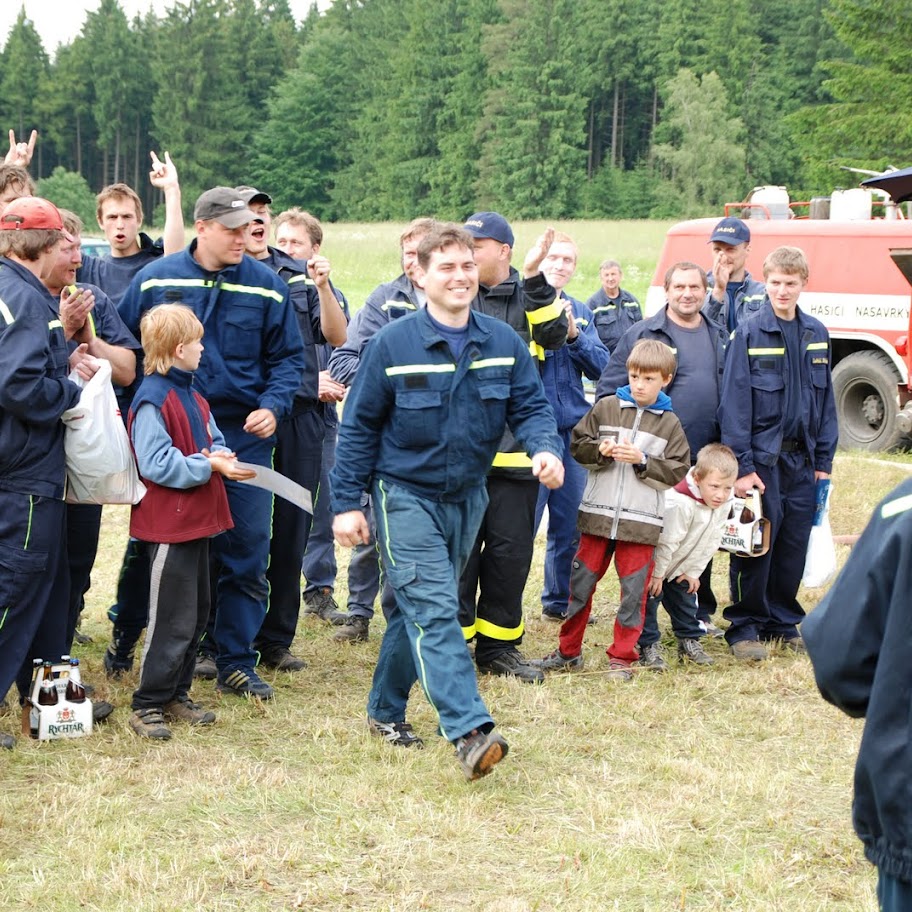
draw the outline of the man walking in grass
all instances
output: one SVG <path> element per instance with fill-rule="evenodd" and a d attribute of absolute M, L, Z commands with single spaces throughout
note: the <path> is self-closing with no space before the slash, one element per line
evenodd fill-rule
<path fill-rule="evenodd" d="M 519 336 L 503 322 L 470 309 L 479 285 L 471 235 L 455 225 L 433 228 L 419 245 L 416 282 L 427 294 L 427 307 L 381 328 L 365 351 L 340 426 L 337 462 L 331 476 L 334 534 L 339 544 L 351 548 L 370 539 L 369 525 L 361 509 L 361 492 L 371 488 L 383 566 L 395 594 L 368 701 L 368 723 L 372 731 L 397 746 L 423 746 L 405 718 L 408 695 L 417 678 L 438 716 L 440 731 L 453 745 L 468 780 L 484 776 L 506 755 L 508 747 L 478 693 L 475 671 L 459 623 L 458 579 L 474 543 L 488 501 L 484 478 L 506 426 L 531 457 L 534 476 L 551 489 L 562 484 L 561 441 L 534 362 Z"/>

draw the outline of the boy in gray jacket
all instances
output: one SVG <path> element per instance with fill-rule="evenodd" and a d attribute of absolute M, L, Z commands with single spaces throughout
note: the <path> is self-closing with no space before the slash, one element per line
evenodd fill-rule
<path fill-rule="evenodd" d="M 614 627 L 614 640 L 607 650 L 610 660 L 609 676 L 624 681 L 632 679 L 631 665 L 640 658 L 636 646 L 643 627 L 645 606 L 655 550 L 663 525 L 664 491 L 684 478 L 691 462 L 686 436 L 663 389 L 672 379 L 676 359 L 670 347 L 656 340 L 641 340 L 634 346 L 627 360 L 629 384 L 597 402 L 572 431 L 570 450 L 575 459 L 590 472 L 578 515 L 580 542 L 571 572 L 567 619 L 561 626 L 558 649 L 537 663 L 545 671 L 582 667 L 582 643 L 595 589 L 614 555 L 621 586 L 621 601 Z"/>

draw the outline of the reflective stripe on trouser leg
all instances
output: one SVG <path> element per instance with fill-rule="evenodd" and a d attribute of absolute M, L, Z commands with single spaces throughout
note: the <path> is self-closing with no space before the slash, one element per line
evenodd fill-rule
<path fill-rule="evenodd" d="M 480 663 L 491 659 L 501 652 L 521 644 L 523 629 L 523 593 L 530 569 L 534 547 L 534 520 L 539 484 L 535 479 L 516 479 L 490 475 L 487 479 L 489 504 L 484 517 L 482 545 L 478 559 L 478 594 L 476 614 L 476 661 Z"/>
<path fill-rule="evenodd" d="M 386 576 L 396 596 L 383 640 L 368 703 L 369 714 L 384 721 L 402 721 L 409 690 L 416 676 L 436 713 L 444 736 L 450 741 L 492 720 L 478 693 L 475 671 L 458 622 L 457 574 L 471 548 L 487 498 L 483 487 L 470 492 L 460 503 L 442 503 L 426 500 L 402 487 L 379 481 L 374 488 L 374 504 Z"/>

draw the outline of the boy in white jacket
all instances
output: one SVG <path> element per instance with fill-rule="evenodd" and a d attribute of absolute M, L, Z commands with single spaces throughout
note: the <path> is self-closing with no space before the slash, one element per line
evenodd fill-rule
<path fill-rule="evenodd" d="M 698 453 L 696 463 L 683 480 L 665 493 L 665 514 L 664 525 L 655 554 L 655 565 L 649 588 L 643 631 L 639 639 L 640 666 L 657 671 L 664 671 L 668 667 L 661 652 L 657 614 L 659 602 L 663 603 L 670 616 L 673 630 L 678 642 L 679 660 L 689 660 L 701 665 L 712 665 L 713 660 L 704 650 L 699 640 L 705 633 L 697 618 L 697 593 L 700 575 L 721 543 L 724 528 L 731 512 L 733 488 L 739 466 L 733 452 L 725 445 L 714 443 L 703 447 Z"/>

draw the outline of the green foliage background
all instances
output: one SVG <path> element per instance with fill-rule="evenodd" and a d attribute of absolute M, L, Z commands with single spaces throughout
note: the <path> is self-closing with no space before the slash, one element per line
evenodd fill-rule
<path fill-rule="evenodd" d="M 900 0 L 555 0 L 338 0 L 297 23 L 286 0 L 186 0 L 129 21 L 116 0 L 103 0 L 73 39 L 49 55 L 24 10 L 7 37 L 0 58 L 0 122 L 23 134 L 35 127 L 42 136 L 32 168 L 39 179 L 59 166 L 83 175 L 92 189 L 122 179 L 142 190 L 149 212 L 157 202 L 145 179 L 150 148 L 170 150 L 180 170 L 188 212 L 199 191 L 218 183 L 255 183 L 272 193 L 278 207 L 301 204 L 325 220 L 399 220 L 425 213 L 460 219 L 476 208 L 499 208 L 514 218 L 638 218 L 709 214 L 761 183 L 786 184 L 799 197 L 855 182 L 834 165 L 903 166 L 911 159 L 912 11 Z"/>

